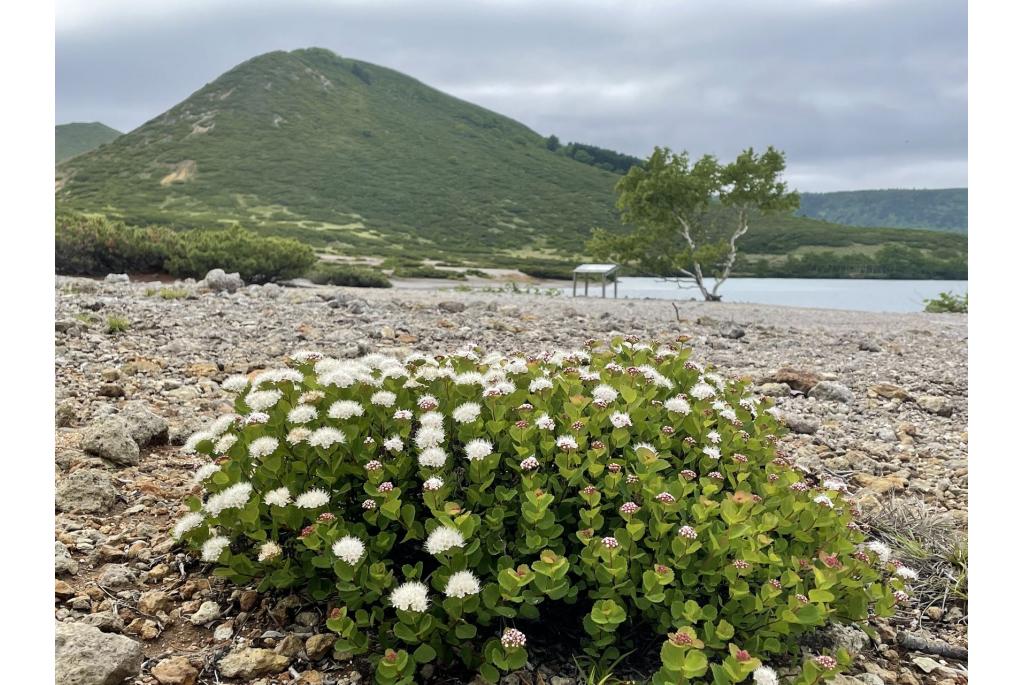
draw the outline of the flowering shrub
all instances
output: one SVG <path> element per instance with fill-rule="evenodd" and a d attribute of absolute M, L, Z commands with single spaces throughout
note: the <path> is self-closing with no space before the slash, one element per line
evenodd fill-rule
<path fill-rule="evenodd" d="M 534 622 L 575 621 L 586 633 L 583 649 L 596 658 L 616 659 L 635 637 L 664 635 L 656 683 L 778 681 L 765 662 L 797 651 L 795 636 L 832 620 L 854 621 L 889 612 L 905 595 L 905 577 L 881 546 L 865 544 L 840 480 L 814 487 L 775 449 L 782 430 L 768 402 L 748 394 L 747 387 L 687 361 L 690 351 L 678 345 L 647 346 L 631 338 L 613 340 L 608 347 L 523 357 L 483 356 L 473 351 L 436 358 L 414 355 L 402 361 L 376 354 L 350 362 L 297 353 L 290 368 L 228 378 L 223 387 L 237 394 L 235 414 L 223 416 L 185 445 L 214 459 L 195 474 L 207 495 L 189 499 L 190 512 L 177 525 L 174 533 L 218 566 L 216 573 L 244 584 L 258 579 L 261 589 L 300 588 L 332 607 L 327 626 L 338 634 L 336 652 L 372 655 L 380 682 L 412 682 L 417 663 L 461 661 L 490 681 L 524 665 Z M 798 683 L 817 683 L 849 661 L 843 652 L 806 661 Z"/>

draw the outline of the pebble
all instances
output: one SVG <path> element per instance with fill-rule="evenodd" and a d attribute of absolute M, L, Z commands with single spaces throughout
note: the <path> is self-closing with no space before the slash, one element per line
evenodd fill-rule
<path fill-rule="evenodd" d="M 190 622 L 194 625 L 203 625 L 217 619 L 220 615 L 221 611 L 220 607 L 217 602 L 211 601 L 205 601 L 200 606 L 196 612 L 190 618 Z"/>
<path fill-rule="evenodd" d="M 195 685 L 200 671 L 193 667 L 187 658 L 183 656 L 173 656 L 159 662 L 151 669 L 151 673 L 160 685 Z"/>
<path fill-rule="evenodd" d="M 228 678 L 251 678 L 280 672 L 287 668 L 292 658 L 267 649 L 242 647 L 231 652 L 220 659 L 217 663 L 220 674 Z"/>

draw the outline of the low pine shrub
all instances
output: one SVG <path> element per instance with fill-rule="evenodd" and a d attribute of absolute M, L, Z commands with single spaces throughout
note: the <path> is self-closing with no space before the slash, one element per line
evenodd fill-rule
<path fill-rule="evenodd" d="M 769 402 L 750 395 L 746 386 L 688 361 L 689 350 L 675 344 L 655 346 L 615 338 L 609 346 L 530 357 L 465 352 L 432 358 L 415 354 L 401 361 L 380 354 L 343 362 L 310 353 L 294 354 L 291 368 L 228 378 L 223 387 L 236 394 L 235 411 L 190 438 L 185 448 L 213 458 L 195 474 L 206 494 L 192 497 L 174 533 L 216 566 L 216 574 L 263 590 L 297 588 L 325 604 L 338 653 L 369 655 L 380 683 L 413 682 L 418 664 L 460 662 L 490 682 L 526 663 L 531 636 L 580 633 L 585 654 L 604 665 L 659 635 L 661 662 L 653 683 L 777 683 L 768 663 L 796 656 L 798 635 L 832 621 L 864 621 L 871 611 L 884 616 L 906 598 L 903 576 L 884 548 L 865 544 L 841 481 L 814 486 L 776 449 L 782 429 Z M 794 683 L 820 683 L 849 661 L 843 651 L 807 660 Z"/>
<path fill-rule="evenodd" d="M 168 255 L 165 265 L 166 270 L 174 276 L 201 278 L 210 270 L 220 268 L 228 272 L 238 272 L 244 281 L 254 283 L 284 280 L 300 276 L 316 262 L 316 256 L 312 248 L 293 239 L 261 236 L 236 226 L 231 228 L 212 230 L 196 229 L 184 233 L 180 249 Z"/>
<path fill-rule="evenodd" d="M 165 272 L 180 278 L 202 278 L 210 269 L 221 268 L 228 272 L 238 272 L 246 282 L 262 282 L 292 278 L 301 275 L 315 263 L 316 257 L 312 248 L 293 239 L 262 236 L 238 227 L 211 230 L 201 229 L 178 231 L 163 226 L 145 227 L 129 226 L 100 217 L 93 217 L 77 214 L 62 214 L 56 218 L 55 237 L 55 270 L 62 274 L 99 276 L 109 273 L 140 273 Z"/>
<path fill-rule="evenodd" d="M 55 269 L 57 273 L 75 275 L 104 275 L 110 273 L 146 273 L 163 271 L 166 256 L 177 249 L 180 236 L 170 229 L 159 227 L 141 228 L 128 226 L 102 218 L 73 214 L 61 214 L 55 220 Z"/>
<path fill-rule="evenodd" d="M 925 300 L 925 311 L 931 313 L 968 313 L 968 294 L 960 295 L 950 292 L 941 292 L 937 298 Z"/>
<path fill-rule="evenodd" d="M 353 287 L 392 288 L 391 282 L 380 272 L 369 268 L 337 263 L 320 262 L 304 275 L 314 283 Z"/>
<path fill-rule="evenodd" d="M 439 269 L 431 265 L 422 264 L 413 266 L 400 266 L 395 268 L 394 273 L 394 277 L 407 278 L 420 278 L 454 280 L 466 280 L 466 274 L 461 271 L 456 271 L 444 269 Z"/>

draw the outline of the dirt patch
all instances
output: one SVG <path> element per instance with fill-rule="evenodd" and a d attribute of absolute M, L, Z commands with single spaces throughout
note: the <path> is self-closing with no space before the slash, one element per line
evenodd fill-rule
<path fill-rule="evenodd" d="M 197 168 L 195 160 L 184 160 L 176 165 L 173 171 L 162 178 L 159 184 L 165 187 L 177 182 L 185 182 L 190 180 L 195 177 Z"/>

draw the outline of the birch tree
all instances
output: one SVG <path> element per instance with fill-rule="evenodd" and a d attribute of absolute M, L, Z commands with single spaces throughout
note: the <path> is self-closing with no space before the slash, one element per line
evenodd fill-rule
<path fill-rule="evenodd" d="M 780 180 L 786 164 L 783 153 L 769 147 L 759 155 L 751 148 L 740 153 L 734 161 L 723 165 L 712 155 L 706 155 L 691 163 L 688 153 L 674 153 L 667 148 L 656 148 L 643 166 L 635 166 L 617 183 L 618 205 L 624 223 L 634 225 L 636 230 L 624 235 L 597 230 L 587 247 L 595 256 L 633 265 L 667 279 L 697 288 L 706 301 L 721 300 L 719 290 L 735 268 L 739 240 L 751 229 L 751 223 L 762 213 L 793 211 L 799 206 L 799 197 Z"/>

